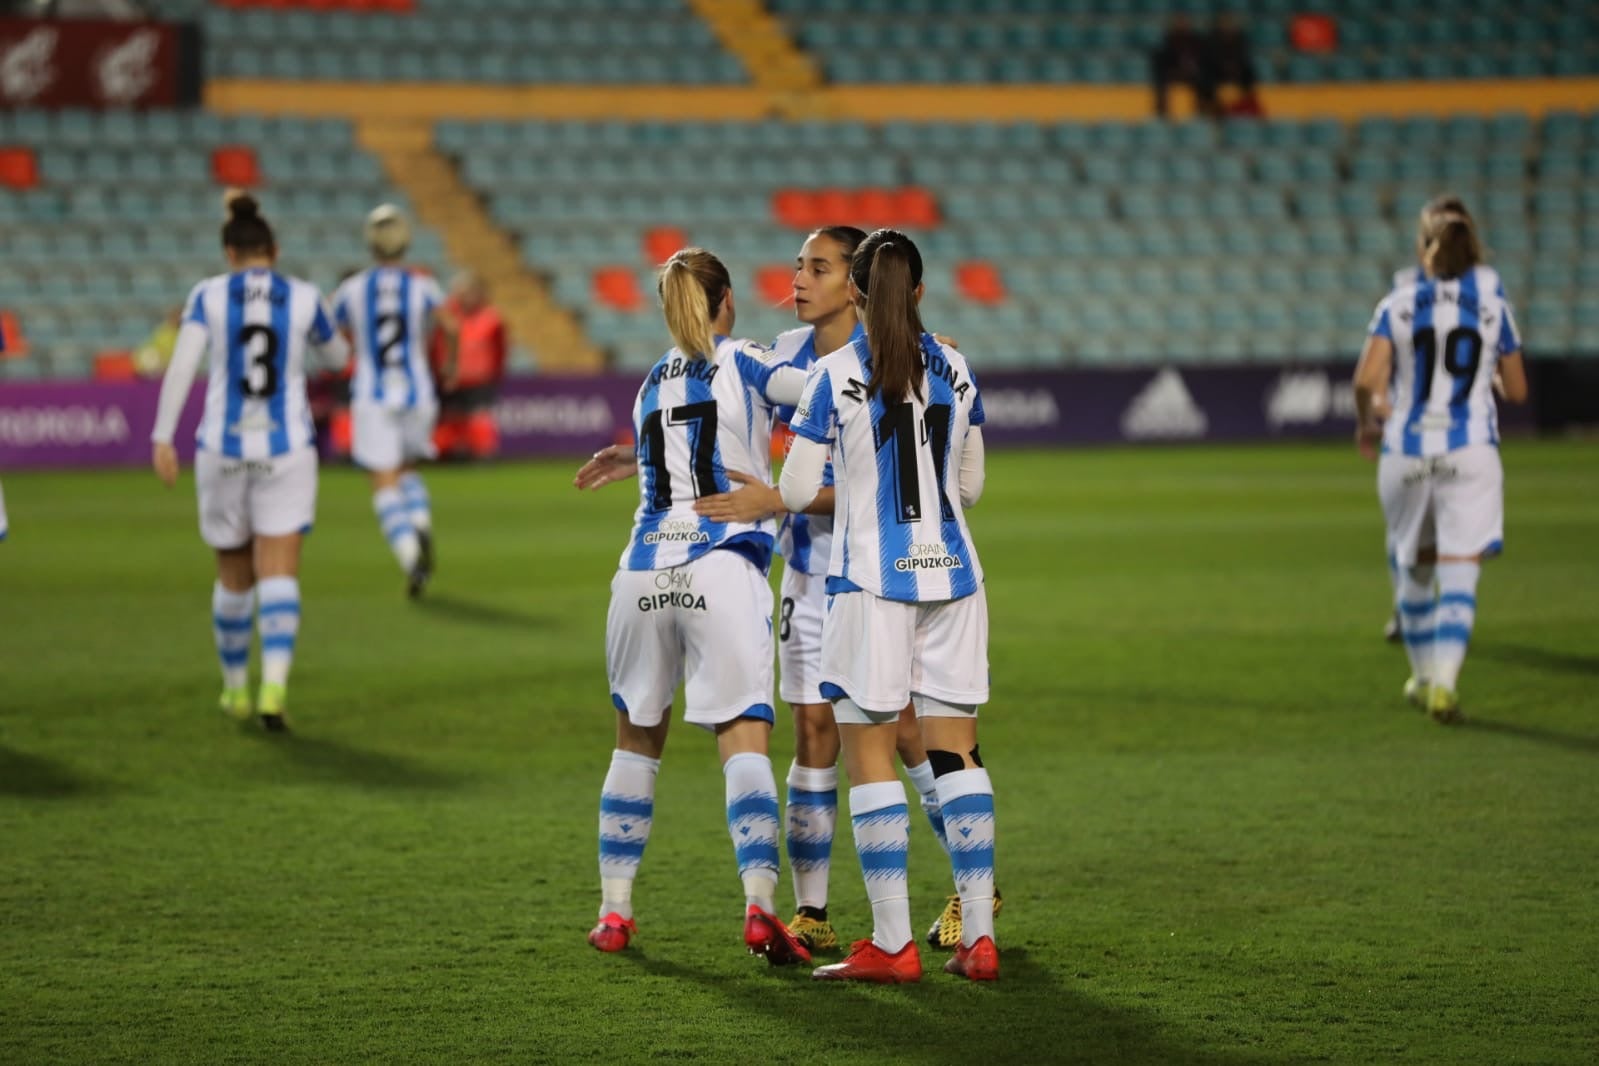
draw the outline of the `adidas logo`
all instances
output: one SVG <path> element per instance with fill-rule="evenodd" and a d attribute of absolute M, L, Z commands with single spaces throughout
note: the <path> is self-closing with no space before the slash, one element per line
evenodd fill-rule
<path fill-rule="evenodd" d="M 1122 416 L 1120 424 L 1124 436 L 1130 439 L 1177 439 L 1203 437 L 1208 429 L 1208 418 L 1195 402 L 1180 374 L 1172 367 L 1160 371 L 1131 401 Z"/>

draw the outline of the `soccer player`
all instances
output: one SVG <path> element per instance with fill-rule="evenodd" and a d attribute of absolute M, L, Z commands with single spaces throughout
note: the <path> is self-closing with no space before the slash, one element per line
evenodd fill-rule
<path fill-rule="evenodd" d="M 778 487 L 789 511 L 803 511 L 820 491 L 829 454 L 835 467 L 835 537 L 843 539 L 829 563 L 820 691 L 832 702 L 850 781 L 849 810 L 874 921 L 873 937 L 855 942 L 844 961 L 816 969 L 814 977 L 889 983 L 920 980 L 922 964 L 910 926 L 907 874 L 909 818 L 904 788 L 894 771 L 895 725 L 905 704 L 914 704 L 934 774 L 962 908 L 962 938 L 945 970 L 975 980 L 996 980 L 1000 964 L 993 936 L 994 810 L 992 787 L 978 752 L 976 711 L 988 696 L 987 615 L 981 568 L 963 514 L 980 496 L 983 482 L 982 403 L 964 357 L 923 330 L 917 307 L 923 290 L 921 256 L 908 236 L 893 230 L 877 230 L 852 256 L 849 292 L 862 314 L 866 337 L 823 357 L 812 367 L 791 426 L 796 436 Z"/>
<path fill-rule="evenodd" d="M 795 758 L 788 772 L 784 838 L 796 895 L 796 912 L 789 929 L 812 951 L 835 949 L 839 941 L 828 915 L 830 858 L 837 817 L 837 763 L 841 744 L 831 705 L 820 693 L 822 630 L 825 611 L 825 582 L 832 549 L 833 470 L 824 466 L 823 488 L 807 513 L 789 514 L 775 488 L 747 481 L 733 492 L 704 497 L 695 502 L 696 513 L 721 521 L 748 520 L 781 514 L 778 544 L 786 563 L 781 584 L 778 635 L 781 697 L 791 705 L 795 729 Z M 848 290 L 849 260 L 867 234 L 853 226 L 830 226 L 811 232 L 798 254 L 793 284 L 795 315 L 806 326 L 781 334 L 774 343 L 773 360 L 807 370 L 818 357 L 864 337 Z M 935 834 L 948 850 L 934 778 L 913 708 L 907 705 L 899 719 L 896 747 Z M 928 942 L 947 950 L 959 943 L 961 932 L 959 896 L 952 895 L 928 932 Z M 778 418 L 785 424 L 792 418 L 793 407 L 779 407 Z"/>
<path fill-rule="evenodd" d="M 1481 561 L 1501 551 L 1503 535 L 1503 473 L 1499 454 L 1495 390 L 1511 403 L 1525 402 L 1528 388 L 1513 314 L 1495 273 L 1481 265 L 1482 250 L 1470 216 L 1444 210 L 1432 216 L 1423 247 L 1424 278 L 1396 289 L 1378 306 L 1355 375 L 1358 450 L 1368 459 L 1378 458 L 1378 490 L 1399 575 L 1396 601 L 1411 669 L 1403 694 L 1442 725 L 1462 721 L 1456 686 L 1474 624 Z M 1393 381 L 1391 415 L 1379 404 Z"/>
<path fill-rule="evenodd" d="M 314 520 L 318 467 L 304 370 L 308 347 L 316 346 L 337 363 L 347 354 L 320 293 L 312 284 L 274 271 L 277 249 L 274 233 L 253 198 L 241 194 L 230 200 L 221 238 L 231 272 L 201 281 L 188 296 L 174 353 L 164 377 L 152 439 L 152 464 L 158 477 L 171 488 L 180 468 L 172 438 L 202 358 L 209 358 L 209 376 L 195 462 L 201 536 L 216 552 L 217 577 L 212 596 L 213 632 L 223 675 L 222 711 L 242 721 L 253 713 L 247 681 L 253 615 L 261 641 L 261 683 L 254 711 L 267 730 L 284 732 L 286 688 L 300 622 L 299 564 L 302 538 Z"/>
<path fill-rule="evenodd" d="M 372 211 L 365 222 L 365 238 L 376 265 L 352 276 L 339 287 L 334 300 L 335 322 L 351 334 L 356 359 L 351 388 L 354 462 L 370 472 L 374 505 L 382 532 L 407 579 L 409 596 L 420 596 L 434 570 L 433 531 L 429 495 L 415 464 L 433 456 L 432 434 L 439 404 L 428 360 L 429 340 L 436 324 L 446 337 L 447 361 L 454 361 L 454 319 L 441 311 L 445 298 L 437 281 L 402 265 L 410 242 L 410 224 L 399 208 L 385 203 Z"/>
<path fill-rule="evenodd" d="M 685 719 L 715 733 L 725 779 L 726 819 L 744 892 L 744 944 L 774 965 L 809 961 L 810 955 L 774 914 L 779 871 L 777 793 L 767 747 L 773 722 L 771 590 L 766 577 L 774 541 L 771 521 L 717 523 L 694 514 L 695 498 L 730 488 L 729 471 L 768 480 L 773 405 L 796 400 L 805 375 L 794 368 L 772 368 L 757 345 L 728 338 L 736 318 L 731 281 L 723 263 L 704 248 L 686 248 L 674 254 L 661 270 L 659 289 L 674 347 L 648 372 L 633 407 L 640 495 L 631 537 L 614 578 L 607 622 L 607 670 L 617 722 L 616 745 L 602 789 L 599 820 L 600 918 L 587 940 L 601 952 L 621 951 L 636 933 L 632 897 L 635 876 L 651 831 L 655 786 L 677 684 L 685 687 Z"/>
<path fill-rule="evenodd" d="M 1422 263 L 1428 239 L 1435 227 L 1435 219 L 1446 214 L 1458 214 L 1474 224 L 1474 220 L 1463 201 L 1456 195 L 1440 195 L 1424 204 L 1417 215 L 1416 264 L 1396 271 L 1392 277 L 1391 292 L 1420 283 L 1427 278 Z M 1402 629 L 1399 609 L 1395 605 L 1384 629 L 1384 638 L 1392 643 L 1402 643 Z M 1401 572 L 1390 544 L 1388 548 L 1388 565 L 1393 591 L 1393 600 L 1397 605 L 1401 576 Z M 1493 284 L 1502 292 L 1502 283 L 1497 272 L 1490 266 L 1481 264 L 1480 269 L 1492 275 Z M 1377 406 L 1385 418 L 1387 413 L 1383 406 L 1392 399 L 1385 395 Z"/>

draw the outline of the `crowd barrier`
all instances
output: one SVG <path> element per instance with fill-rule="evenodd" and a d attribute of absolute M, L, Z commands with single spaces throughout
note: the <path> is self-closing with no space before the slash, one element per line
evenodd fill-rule
<path fill-rule="evenodd" d="M 986 413 L 985 438 L 990 447 L 1199 442 L 1351 437 L 1355 423 L 1349 363 L 1276 366 L 1166 367 L 991 372 L 978 377 Z M 147 464 L 159 388 L 158 382 L 10 382 L 0 389 L 0 470 Z M 627 437 L 640 376 L 612 374 L 590 377 L 527 377 L 506 381 L 496 407 L 502 458 L 581 455 Z M 1576 360 L 1532 361 L 1534 404 L 1501 409 L 1501 428 L 1512 433 L 1577 421 L 1599 421 L 1599 362 Z M 202 394 L 197 387 L 180 426 L 179 445 L 190 452 Z"/>

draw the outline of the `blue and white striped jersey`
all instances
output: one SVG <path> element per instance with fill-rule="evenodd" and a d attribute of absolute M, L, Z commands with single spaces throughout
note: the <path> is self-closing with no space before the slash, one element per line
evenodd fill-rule
<path fill-rule="evenodd" d="M 907 602 L 946 601 L 976 593 L 984 578 L 960 503 L 959 472 L 968 429 L 985 421 L 978 387 L 963 356 L 926 333 L 922 338 L 924 369 L 920 400 L 913 394 L 902 402 L 886 402 L 882 395 L 867 397 L 870 355 L 865 337 L 820 359 L 812 369 L 791 427 L 798 436 L 831 447 L 835 474 L 835 535 L 827 585 L 829 593 L 866 590 L 886 599 Z"/>
<path fill-rule="evenodd" d="M 262 267 L 205 279 L 193 288 L 183 311 L 183 324 L 195 324 L 206 330 L 209 372 L 203 416 L 196 435 L 199 447 L 229 458 L 258 459 L 280 456 L 314 443 L 315 433 L 306 390 L 305 362 L 308 344 L 325 345 L 336 337 L 326 304 L 315 285 Z"/>
<path fill-rule="evenodd" d="M 826 572 L 830 559 L 835 520 L 832 515 L 785 514 L 779 524 L 777 546 L 790 568 L 805 574 L 822 574 Z M 779 334 L 774 342 L 771 360 L 774 365 L 785 365 L 806 371 L 817 359 L 814 327 L 806 326 Z M 794 407 L 784 405 L 777 407 L 776 416 L 780 422 L 787 423 L 793 419 Z M 823 487 L 834 485 L 833 465 L 829 461 L 824 468 Z M 865 336 L 858 323 L 851 336 L 851 342 Z"/>
<path fill-rule="evenodd" d="M 1394 272 L 1390 291 L 1394 291 L 1407 286 L 1418 285 L 1426 280 L 1425 270 L 1419 265 L 1413 265 Z M 1483 271 L 1492 276 L 1493 285 L 1503 298 L 1504 294 L 1502 280 L 1495 268 L 1485 265 L 1481 265 L 1476 269 Z M 1479 278 L 1485 277 L 1479 273 Z"/>
<path fill-rule="evenodd" d="M 369 402 L 396 409 L 435 405 L 436 395 L 427 353 L 436 310 L 444 303 L 444 294 L 435 279 L 402 267 L 372 267 L 347 279 L 339 288 L 334 299 L 335 323 L 351 333 L 355 362 L 350 395 L 355 402 Z"/>
<path fill-rule="evenodd" d="M 1394 346 L 1392 399 L 1393 411 L 1384 429 L 1384 452 L 1411 456 L 1438 456 L 1471 444 L 1498 443 L 1497 412 L 1492 389 L 1493 370 L 1498 357 L 1520 351 L 1521 344 L 1511 308 L 1494 271 L 1479 266 L 1454 279 L 1429 279 L 1394 290 L 1377 308 L 1369 333 L 1389 339 Z"/>
<path fill-rule="evenodd" d="M 638 393 L 633 414 L 640 493 L 630 540 L 619 563 L 626 570 L 658 570 L 680 565 L 720 547 L 737 548 L 765 570 L 770 564 L 774 524 L 770 518 L 751 523 L 720 523 L 698 516 L 692 508 L 696 498 L 732 490 L 727 470 L 734 470 L 770 484 L 770 445 L 774 403 L 767 398 L 768 385 L 782 369 L 769 363 L 767 350 L 752 342 L 718 337 L 713 359 L 694 359 L 673 348 L 649 372 Z"/>

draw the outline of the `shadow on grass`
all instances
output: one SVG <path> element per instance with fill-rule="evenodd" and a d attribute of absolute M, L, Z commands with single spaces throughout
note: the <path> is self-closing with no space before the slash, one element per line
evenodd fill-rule
<path fill-rule="evenodd" d="M 1525 645 L 1485 643 L 1471 647 L 1471 657 L 1475 660 L 1485 659 L 1545 671 L 1599 676 L 1599 655 L 1589 655 L 1565 652 Z"/>
<path fill-rule="evenodd" d="M 779 1026 L 804 1035 L 816 1061 L 826 1061 L 828 1046 L 839 1052 L 870 1053 L 883 1062 L 955 1066 L 1052 1063 L 1189 1064 L 1196 1066 L 1270 1066 L 1278 1061 L 1253 1050 L 1203 1051 L 1184 1044 L 1181 1033 L 1147 1013 L 1101 1002 L 1064 988 L 1050 969 L 1036 962 L 1025 947 L 1002 948 L 1002 981 L 983 987 L 940 972 L 947 954 L 923 950 L 924 977 L 919 985 L 898 987 L 812 981 L 809 966 L 787 968 L 770 975 L 784 982 L 780 992 L 767 982 L 729 983 L 724 976 L 702 972 L 634 948 L 622 956 L 650 975 L 695 983 L 725 996 L 737 1010 L 772 1015 Z M 818 957 L 818 965 L 843 956 Z"/>
<path fill-rule="evenodd" d="M 1533 726 L 1484 719 L 1468 716 L 1463 724 L 1463 728 L 1527 740 L 1567 750 L 1599 755 L 1599 736 L 1593 736 L 1565 733 Z"/>
<path fill-rule="evenodd" d="M 256 732 L 250 734 L 260 745 L 278 752 L 282 763 L 308 777 L 362 788 L 401 790 L 442 790 L 460 787 L 467 780 L 463 776 L 419 763 L 405 757 L 354 747 L 335 740 L 294 733 L 279 735 Z"/>
<path fill-rule="evenodd" d="M 512 609 L 450 596 L 429 594 L 417 600 L 413 606 L 417 609 L 446 621 L 483 626 L 547 631 L 555 625 L 554 620 Z"/>
<path fill-rule="evenodd" d="M 64 764 L 53 760 L 0 746 L 0 795 L 48 799 L 70 798 L 105 791 L 107 787 L 106 783 L 83 775 Z"/>

